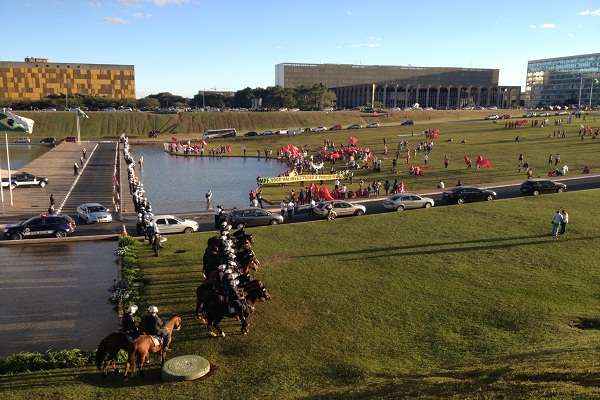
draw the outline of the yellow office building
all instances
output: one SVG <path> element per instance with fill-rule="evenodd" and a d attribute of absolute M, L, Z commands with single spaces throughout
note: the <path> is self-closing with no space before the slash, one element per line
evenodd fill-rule
<path fill-rule="evenodd" d="M 135 99 L 135 73 L 133 65 L 90 64 L 72 63 L 58 63 L 50 62 L 46 59 L 34 58 L 26 58 L 24 62 L 0 61 L 0 100 L 38 100 L 53 95 L 81 95 L 119 99 Z"/>

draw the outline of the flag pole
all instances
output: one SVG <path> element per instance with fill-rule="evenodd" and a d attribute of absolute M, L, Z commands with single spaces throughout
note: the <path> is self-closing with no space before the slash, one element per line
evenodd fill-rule
<path fill-rule="evenodd" d="M 76 120 L 77 138 L 77 142 L 79 143 L 81 142 L 80 133 L 80 121 L 79 114 L 80 113 L 76 112 Z"/>
<path fill-rule="evenodd" d="M 8 144 L 8 136 L 6 130 L 5 132 L 5 137 L 6 153 L 7 157 L 8 177 L 8 181 L 10 197 L 10 205 L 13 206 L 13 199 L 12 188 L 11 173 L 10 160 Z"/>
<path fill-rule="evenodd" d="M 592 79 L 591 80 L 590 94 L 589 105 L 591 111 L 592 106 L 592 102 L 593 88 L 595 81 L 596 80 Z"/>

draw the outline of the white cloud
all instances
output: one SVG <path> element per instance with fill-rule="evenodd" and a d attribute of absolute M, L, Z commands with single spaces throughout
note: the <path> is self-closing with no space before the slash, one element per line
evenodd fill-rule
<path fill-rule="evenodd" d="M 573 33 L 568 33 L 568 37 L 571 38 L 575 38 L 575 34 Z"/>
<path fill-rule="evenodd" d="M 118 3 L 125 6 L 130 6 L 138 4 L 142 2 L 142 0 L 118 0 Z"/>
<path fill-rule="evenodd" d="M 285 49 L 285 46 L 280 44 L 278 44 L 273 47 L 276 49 Z"/>
<path fill-rule="evenodd" d="M 353 14 L 351 10 L 347 10 L 346 13 L 346 15 L 350 16 L 354 15 Z"/>
<path fill-rule="evenodd" d="M 119 17 L 115 17 L 108 16 L 103 18 L 103 20 L 107 23 L 113 25 L 123 25 L 128 24 L 128 21 L 124 19 Z"/>
<path fill-rule="evenodd" d="M 137 19 L 147 19 L 152 17 L 152 14 L 147 13 L 143 12 L 137 12 L 131 15 Z"/>
<path fill-rule="evenodd" d="M 533 24 L 529 25 L 529 28 L 531 29 L 535 29 L 538 27 L 536 26 L 538 25 Z"/>
<path fill-rule="evenodd" d="M 581 16 L 587 16 L 600 17 L 600 9 L 593 10 L 589 9 L 579 12 L 580 17 Z"/>
<path fill-rule="evenodd" d="M 556 27 L 557 26 L 553 23 L 545 23 L 540 26 L 541 29 L 555 29 Z"/>
<path fill-rule="evenodd" d="M 181 5 L 185 4 L 189 2 L 189 0 L 152 0 L 152 1 L 155 5 L 160 7 L 168 5 Z"/>
<path fill-rule="evenodd" d="M 89 5 L 93 7 L 100 7 L 102 4 L 100 0 L 89 0 Z"/>

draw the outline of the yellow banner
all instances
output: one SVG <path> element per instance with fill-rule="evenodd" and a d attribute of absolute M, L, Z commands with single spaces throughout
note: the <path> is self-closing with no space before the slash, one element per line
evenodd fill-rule
<path fill-rule="evenodd" d="M 297 175 L 290 176 L 272 177 L 262 177 L 258 179 L 258 183 L 262 185 L 272 185 L 290 183 L 300 182 L 319 181 L 329 181 L 339 179 L 345 179 L 348 173 L 347 171 L 343 171 L 335 174 L 319 174 Z"/>

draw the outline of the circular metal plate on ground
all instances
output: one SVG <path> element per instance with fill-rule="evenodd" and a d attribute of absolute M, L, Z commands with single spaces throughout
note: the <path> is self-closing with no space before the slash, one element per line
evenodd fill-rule
<path fill-rule="evenodd" d="M 162 369 L 162 379 L 166 381 L 185 381 L 194 380 L 202 377 L 209 373 L 210 369 L 210 362 L 201 356 L 193 355 L 186 355 L 184 356 L 175 357 L 166 361 Z"/>

